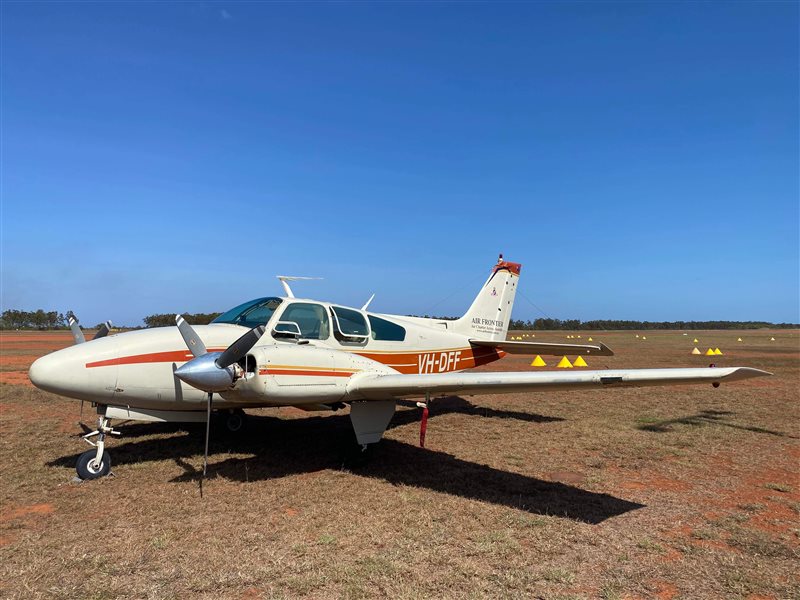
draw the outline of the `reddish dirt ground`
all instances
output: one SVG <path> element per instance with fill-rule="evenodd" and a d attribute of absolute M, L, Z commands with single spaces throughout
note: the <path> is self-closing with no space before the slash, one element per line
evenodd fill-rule
<path fill-rule="evenodd" d="M 591 368 L 707 366 L 709 358 L 689 355 L 691 347 L 719 347 L 726 353 L 713 359 L 718 366 L 745 365 L 773 371 L 775 376 L 714 388 L 686 386 L 641 390 L 445 398 L 432 403 L 426 450 L 417 448 L 418 412 L 414 407 L 400 409 L 371 463 L 360 469 L 343 466 L 339 452 L 350 434 L 347 416 L 310 414 L 287 408 L 252 410 L 248 434 L 236 440 L 213 439 L 203 499 L 198 494 L 198 469 L 202 461 L 202 428 L 162 425 L 122 424 L 123 438 L 110 443 L 116 477 L 80 484 L 72 483 L 74 458 L 87 447 L 76 437 L 78 404 L 30 387 L 25 371 L 34 357 L 71 344 L 69 332 L 0 335 L 0 499 L 0 596 L 11 598 L 79 597 L 334 598 L 350 597 L 623 598 L 800 598 L 800 335 L 795 331 L 730 332 L 648 332 L 646 341 L 625 332 L 591 334 L 614 348 L 617 356 L 587 359 Z M 530 359 L 515 355 L 480 370 L 531 370 Z M 537 333 L 537 341 L 561 341 L 564 333 Z M 559 357 L 545 357 L 551 369 Z"/>

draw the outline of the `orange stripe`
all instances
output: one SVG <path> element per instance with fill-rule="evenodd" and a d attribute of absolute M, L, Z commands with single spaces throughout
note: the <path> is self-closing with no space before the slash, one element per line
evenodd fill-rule
<path fill-rule="evenodd" d="M 280 369 L 260 369 L 259 372 L 260 375 L 268 374 L 273 375 L 285 375 L 308 376 L 346 377 L 352 376 L 353 372 L 349 371 L 330 371 L 308 370 Z"/>
<path fill-rule="evenodd" d="M 178 351 L 172 351 L 142 354 L 86 363 L 84 367 L 89 368 L 130 364 L 156 363 L 165 362 L 185 362 L 194 358 L 189 350 L 180 350 Z M 221 352 L 226 348 L 209 348 L 208 352 Z"/>
<path fill-rule="evenodd" d="M 391 367 L 401 373 L 406 374 L 418 374 L 420 357 L 432 354 L 448 353 L 452 351 L 462 351 L 457 363 L 450 371 L 466 369 L 496 361 L 505 356 L 506 352 L 498 349 L 485 347 L 465 348 L 460 348 L 443 350 L 435 349 L 405 353 L 394 353 L 389 355 L 376 352 L 355 352 L 359 355 Z"/>

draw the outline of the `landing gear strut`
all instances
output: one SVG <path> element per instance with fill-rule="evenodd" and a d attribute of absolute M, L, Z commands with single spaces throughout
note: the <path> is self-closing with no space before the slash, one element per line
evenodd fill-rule
<path fill-rule="evenodd" d="M 105 415 L 104 407 L 99 409 L 100 413 L 98 417 L 98 422 L 97 429 L 83 436 L 81 438 L 96 449 L 83 453 L 78 459 L 76 465 L 76 470 L 79 477 L 84 480 L 96 479 L 108 475 L 110 472 L 111 461 L 109 453 L 105 451 L 105 441 L 106 435 L 111 435 L 118 436 L 122 434 L 110 427 L 110 421 Z M 90 438 L 97 436 L 97 441 L 93 442 Z"/>
<path fill-rule="evenodd" d="M 225 419 L 225 427 L 229 433 L 239 433 L 246 427 L 247 417 L 246 413 L 241 409 L 230 410 Z"/>

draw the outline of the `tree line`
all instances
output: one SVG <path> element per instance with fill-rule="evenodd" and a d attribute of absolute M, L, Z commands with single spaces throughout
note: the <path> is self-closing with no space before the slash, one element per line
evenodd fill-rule
<path fill-rule="evenodd" d="M 153 327 L 174 326 L 176 323 L 175 319 L 176 313 L 168 313 L 166 314 L 156 314 L 147 316 L 142 319 L 146 327 L 150 328 Z M 180 313 L 187 322 L 193 325 L 204 325 L 209 323 L 221 314 L 219 311 L 212 313 Z"/>
<path fill-rule="evenodd" d="M 511 320 L 508 327 L 512 330 L 585 330 L 589 331 L 604 330 L 700 330 L 755 329 L 768 328 L 779 329 L 792 329 L 800 327 L 800 324 L 786 323 L 775 323 L 760 321 L 656 321 L 620 320 L 596 320 L 582 321 L 578 319 L 568 319 L 538 318 L 533 321 L 529 320 Z"/>
<path fill-rule="evenodd" d="M 2 312 L 0 316 L 0 329 L 37 329 L 41 330 L 52 329 L 63 329 L 68 328 L 68 321 L 69 317 L 75 317 L 71 310 L 64 314 L 57 311 L 44 311 L 42 308 L 35 311 L 26 311 L 13 309 L 9 309 Z"/>
<path fill-rule="evenodd" d="M 538 318 L 534 320 L 510 320 L 509 330 L 585 330 L 590 331 L 609 330 L 710 330 L 771 328 L 776 329 L 791 329 L 800 328 L 800 324 L 792 323 L 774 323 L 763 321 L 652 321 L 624 320 L 593 320 Z M 0 317 L 0 329 L 35 329 L 40 330 L 68 328 L 68 319 L 75 316 L 71 310 L 64 313 L 43 310 L 29 311 L 11 309 L 3 311 Z M 143 318 L 144 327 L 149 328 L 175 325 L 175 313 L 149 315 Z M 181 313 L 190 324 L 207 324 L 220 315 L 220 311 L 211 313 Z M 452 320 L 456 317 L 428 317 L 440 320 Z M 140 327 L 120 327 L 126 329 L 135 329 Z"/>

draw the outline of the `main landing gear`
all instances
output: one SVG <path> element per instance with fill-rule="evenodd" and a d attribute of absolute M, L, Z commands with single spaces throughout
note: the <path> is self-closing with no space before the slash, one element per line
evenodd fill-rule
<path fill-rule="evenodd" d="M 99 408 L 100 413 L 98 417 L 98 422 L 97 429 L 83 436 L 82 439 L 95 448 L 80 455 L 76 463 L 76 470 L 79 477 L 84 480 L 96 479 L 110 474 L 111 461 L 109 453 L 105 451 L 105 443 L 106 435 L 120 436 L 121 434 L 110 426 L 110 420 L 106 418 L 104 408 Z M 91 441 L 91 438 L 97 436 L 97 441 Z"/>
<path fill-rule="evenodd" d="M 230 409 L 224 418 L 225 427 L 228 433 L 235 434 L 242 432 L 246 428 L 247 422 L 247 414 L 241 409 Z"/>

